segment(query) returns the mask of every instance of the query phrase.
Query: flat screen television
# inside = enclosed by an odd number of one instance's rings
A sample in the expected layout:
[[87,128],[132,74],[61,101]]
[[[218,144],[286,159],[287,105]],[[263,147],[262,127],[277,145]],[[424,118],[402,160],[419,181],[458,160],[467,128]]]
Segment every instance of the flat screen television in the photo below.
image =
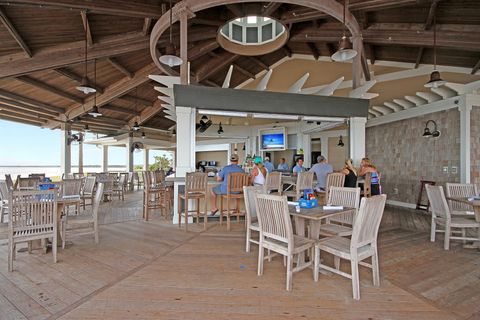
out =
[[287,144],[285,127],[279,127],[281,128],[261,129],[259,130],[260,144],[260,151],[274,151],[279,150],[277,151],[285,150]]

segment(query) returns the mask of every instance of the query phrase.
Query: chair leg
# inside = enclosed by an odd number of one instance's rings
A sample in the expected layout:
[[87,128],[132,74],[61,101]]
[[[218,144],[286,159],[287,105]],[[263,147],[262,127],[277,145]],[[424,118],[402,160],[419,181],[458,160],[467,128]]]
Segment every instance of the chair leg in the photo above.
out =
[[340,257],[336,256],[334,256],[334,263],[335,269],[339,270],[340,266]]
[[314,281],[317,282],[319,277],[320,259],[320,249],[317,247],[315,247],[314,252],[315,250],[314,259],[314,266],[313,271]]
[[264,253],[264,249],[262,243],[259,243],[259,249],[258,262],[257,275],[259,276],[263,275],[263,271]]
[[223,205],[224,201],[223,202],[223,198],[220,194],[220,225],[224,224],[223,223],[223,215],[224,209]]
[[98,244],[99,242],[99,238],[98,225],[98,221],[94,221],[94,234],[95,244]]
[[251,233],[251,229],[247,227],[246,234],[246,252],[250,252],[250,243]]
[[28,253],[31,254],[32,252],[32,241],[28,241]]
[[451,229],[449,224],[448,223],[445,227],[445,232],[444,237],[445,235],[444,242],[444,250],[449,250],[449,246],[450,238]]
[[236,204],[237,220],[237,224],[241,223],[240,222],[240,204],[239,206],[240,200],[238,199],[236,200]]
[[197,204],[196,208],[197,206],[196,217],[196,222],[197,226],[199,224],[200,208],[200,200],[201,199],[197,198]]
[[208,217],[207,208],[207,194],[205,194],[204,203],[204,230],[207,230]]
[[11,241],[10,239],[9,243],[8,256],[8,271],[11,272],[13,271],[13,262],[14,256],[15,246],[12,239]]
[[292,255],[288,255],[287,260],[287,274],[286,285],[286,289],[287,291],[291,291],[292,290],[293,272],[293,257]]
[[378,251],[376,247],[374,249],[374,254],[371,259],[372,259],[372,271],[373,285],[376,286],[380,286],[379,268],[378,255]]
[[[52,241],[52,246],[53,262],[56,263],[57,263],[57,235],[54,235]],[[63,238],[62,241],[63,242],[62,245],[64,245],[65,238]]]
[[227,197],[227,231],[230,231],[231,230],[230,219],[230,204],[229,197]]
[[189,217],[188,199],[189,198],[185,197],[184,204],[184,212],[185,222],[184,220],[185,228],[185,232],[188,232],[188,215]]
[[436,223],[434,218],[432,215],[431,226],[431,235],[430,240],[431,242],[435,242],[436,230]]
[[465,228],[463,228],[461,229],[462,237],[463,239],[464,237],[463,242],[464,246],[466,243],[465,236],[466,238],[466,232]]
[[356,259],[352,259],[351,262],[352,282],[353,297],[355,300],[359,300],[360,299],[360,295],[359,280],[358,263]]

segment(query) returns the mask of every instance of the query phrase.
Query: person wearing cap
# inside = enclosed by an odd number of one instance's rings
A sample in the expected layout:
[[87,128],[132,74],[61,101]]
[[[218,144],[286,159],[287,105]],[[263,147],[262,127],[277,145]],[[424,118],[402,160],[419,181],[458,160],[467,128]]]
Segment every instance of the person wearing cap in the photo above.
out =
[[278,170],[287,171],[289,170],[289,166],[286,162],[286,159],[285,158],[281,158],[277,168]]
[[250,175],[250,180],[251,184],[256,185],[264,185],[266,176],[267,176],[267,171],[262,162],[261,159],[255,159],[255,165]]
[[212,190],[210,199],[211,205],[211,215],[215,215],[218,211],[217,204],[217,195],[227,194],[227,178],[230,173],[239,172],[245,172],[238,164],[239,159],[237,154],[232,154],[230,158],[230,164],[221,169],[216,178],[217,181],[222,182],[220,185],[215,186]]
[[322,157],[321,155],[317,157],[317,163],[308,171],[310,172],[314,172],[316,176],[317,180],[317,184],[314,189],[318,192],[323,191],[325,191],[326,187],[326,179],[328,174],[333,172],[333,166],[327,163],[327,159],[323,156]]
[[274,166],[270,161],[269,157],[265,157],[264,160],[265,160],[264,162],[264,166],[268,173],[269,172],[273,172],[274,170]]

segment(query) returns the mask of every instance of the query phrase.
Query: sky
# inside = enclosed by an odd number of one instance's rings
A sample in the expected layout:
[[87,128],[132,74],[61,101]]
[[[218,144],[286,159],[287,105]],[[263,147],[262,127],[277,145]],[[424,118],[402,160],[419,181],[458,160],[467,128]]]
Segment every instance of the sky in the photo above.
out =
[[[48,165],[60,165],[61,137],[61,130],[56,130],[44,129],[34,126],[7,121],[0,120],[0,166],[18,166],[33,165],[37,166]],[[91,145],[84,144],[84,165],[101,165],[102,161],[102,152],[101,148]],[[109,165],[126,165],[126,148],[122,147],[109,147]],[[78,165],[78,145],[72,145],[71,149],[72,165]],[[143,164],[143,149],[142,152],[134,153],[134,164],[139,165]],[[154,163],[154,156],[162,154],[163,151],[151,150],[149,154],[149,163]],[[87,133],[87,138],[93,138],[93,134]]]

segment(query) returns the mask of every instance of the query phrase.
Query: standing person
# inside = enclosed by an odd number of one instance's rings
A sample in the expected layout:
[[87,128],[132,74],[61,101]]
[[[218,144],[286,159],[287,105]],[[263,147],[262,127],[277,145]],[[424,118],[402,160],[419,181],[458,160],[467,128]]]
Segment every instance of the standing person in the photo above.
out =
[[221,169],[216,178],[217,181],[222,182],[221,184],[216,186],[212,188],[210,200],[211,204],[211,215],[215,215],[218,211],[217,204],[217,195],[222,195],[227,194],[227,188],[228,174],[236,172],[245,172],[238,164],[238,155],[232,154],[230,158],[230,164]]
[[268,173],[269,172],[273,172],[274,170],[274,166],[270,161],[269,157],[265,157],[264,166]]
[[256,185],[264,185],[266,176],[267,175],[267,171],[263,164],[261,160],[257,160],[253,169],[251,172],[250,177],[251,184]]
[[371,195],[379,195],[380,193],[380,181],[379,174],[376,167],[374,166],[369,158],[363,158],[361,162],[361,166],[360,171],[358,175],[363,177],[364,176],[369,172],[371,173]]
[[345,166],[344,167],[341,171],[345,176],[344,188],[345,187],[354,188],[356,187],[357,177],[357,170],[353,167],[351,159],[347,159],[345,162]]
[[295,176],[299,173],[305,171],[305,168],[303,166],[303,158],[298,158],[296,164],[293,168],[293,175]]
[[322,191],[326,191],[326,179],[328,174],[333,172],[333,166],[327,163],[327,159],[323,156],[322,157],[321,155],[317,157],[317,163],[308,171],[310,172],[314,172],[317,178],[317,184],[315,187],[315,191],[319,192]]
[[289,167],[287,163],[286,164],[286,159],[281,157],[280,162],[277,168],[278,170],[287,171],[289,170]]

